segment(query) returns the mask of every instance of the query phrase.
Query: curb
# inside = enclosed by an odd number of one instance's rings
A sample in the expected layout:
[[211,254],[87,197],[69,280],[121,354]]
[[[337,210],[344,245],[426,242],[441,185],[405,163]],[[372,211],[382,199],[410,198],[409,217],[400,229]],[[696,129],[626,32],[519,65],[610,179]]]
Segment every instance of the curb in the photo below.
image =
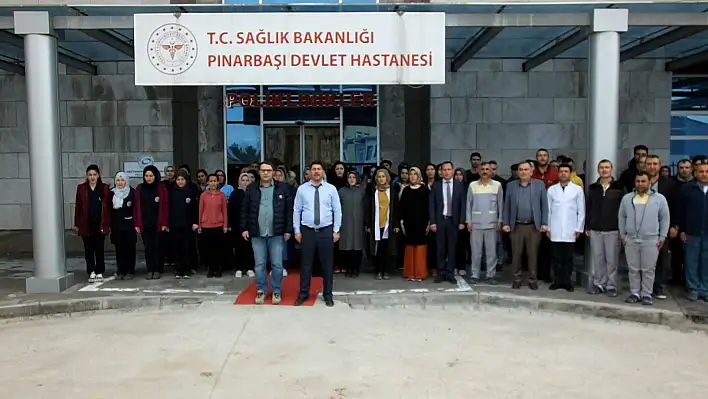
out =
[[527,309],[532,311],[568,313],[581,316],[602,318],[614,320],[668,326],[675,329],[699,329],[704,330],[708,318],[702,318],[690,317],[681,312],[661,309],[641,307],[632,307],[619,305],[576,300],[522,296],[499,293],[479,292],[460,292],[456,293],[432,293],[388,295],[345,295],[334,298],[348,304],[353,309],[408,307],[420,307],[424,309],[428,307],[465,306],[476,308],[487,306]]
[[211,296],[118,296],[96,297],[76,299],[44,301],[0,306],[0,320],[24,319],[45,316],[103,311],[108,310],[117,310],[130,311],[140,309],[152,309],[157,310],[168,307],[198,307],[205,303],[234,301],[230,295],[226,298]]

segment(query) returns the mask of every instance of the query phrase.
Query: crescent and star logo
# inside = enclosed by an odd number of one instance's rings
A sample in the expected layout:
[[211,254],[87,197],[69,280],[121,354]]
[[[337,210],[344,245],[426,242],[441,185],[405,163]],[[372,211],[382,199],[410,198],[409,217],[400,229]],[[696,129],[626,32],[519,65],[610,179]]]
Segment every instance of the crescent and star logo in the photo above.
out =
[[191,31],[182,25],[172,23],[159,26],[151,35],[147,44],[147,49],[149,60],[156,69],[164,74],[171,75],[178,75],[184,73],[196,62],[197,50],[197,43],[195,38]]

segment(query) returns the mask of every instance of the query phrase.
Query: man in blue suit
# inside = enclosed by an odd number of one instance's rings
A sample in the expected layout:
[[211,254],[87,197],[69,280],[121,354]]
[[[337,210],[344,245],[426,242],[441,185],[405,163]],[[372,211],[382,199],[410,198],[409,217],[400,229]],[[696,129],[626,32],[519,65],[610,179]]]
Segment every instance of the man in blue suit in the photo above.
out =
[[446,280],[453,284],[458,284],[453,274],[456,263],[455,254],[458,231],[465,229],[466,201],[466,188],[463,182],[453,180],[454,168],[453,162],[445,161],[441,165],[443,178],[433,184],[429,198],[430,231],[436,232],[438,274],[435,280],[436,284]]

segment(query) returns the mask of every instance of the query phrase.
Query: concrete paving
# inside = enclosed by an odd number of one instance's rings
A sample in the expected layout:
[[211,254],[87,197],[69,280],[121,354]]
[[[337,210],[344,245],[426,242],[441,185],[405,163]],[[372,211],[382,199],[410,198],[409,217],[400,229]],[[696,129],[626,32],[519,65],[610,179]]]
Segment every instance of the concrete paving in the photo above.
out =
[[593,319],[484,307],[474,311],[451,306],[444,310],[396,309],[357,310],[342,306],[298,308],[254,307],[212,303],[196,308],[162,312],[104,313],[86,317],[53,319],[0,325],[0,358],[13,360],[0,363],[0,383],[3,387],[3,397],[30,399],[56,398],[81,399],[166,397],[178,399],[275,398],[322,398],[326,399],[383,398],[437,398],[594,399],[599,396],[703,399],[708,391],[708,334],[682,333],[663,328]]

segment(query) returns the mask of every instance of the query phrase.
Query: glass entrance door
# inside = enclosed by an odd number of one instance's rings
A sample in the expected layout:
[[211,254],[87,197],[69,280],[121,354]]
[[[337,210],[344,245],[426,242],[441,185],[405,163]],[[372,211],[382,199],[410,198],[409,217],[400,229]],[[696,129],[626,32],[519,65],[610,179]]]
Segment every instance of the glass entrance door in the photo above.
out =
[[288,169],[295,171],[298,181],[302,182],[304,168],[313,161],[318,160],[324,162],[327,169],[331,167],[335,161],[340,159],[340,125],[264,125],[264,159],[276,158],[284,162]]

